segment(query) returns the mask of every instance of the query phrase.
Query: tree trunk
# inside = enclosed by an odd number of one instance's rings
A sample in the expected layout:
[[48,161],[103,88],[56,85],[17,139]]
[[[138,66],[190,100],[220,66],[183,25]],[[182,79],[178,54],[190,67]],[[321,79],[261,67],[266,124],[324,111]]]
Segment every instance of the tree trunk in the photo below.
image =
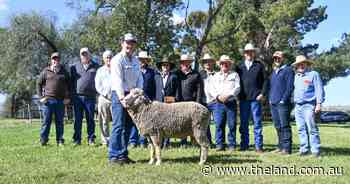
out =
[[12,94],[11,97],[11,113],[10,111],[11,118],[15,118],[16,110],[16,98],[15,94]]

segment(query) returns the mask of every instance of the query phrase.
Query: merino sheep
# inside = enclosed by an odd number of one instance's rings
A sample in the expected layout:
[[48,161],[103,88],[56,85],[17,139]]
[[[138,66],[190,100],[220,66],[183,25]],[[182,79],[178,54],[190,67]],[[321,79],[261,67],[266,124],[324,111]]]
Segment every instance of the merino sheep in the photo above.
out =
[[207,130],[210,119],[210,113],[206,107],[196,102],[181,102],[168,104],[155,101],[152,102],[145,98],[142,89],[133,89],[123,100],[122,102],[139,130],[140,134],[144,135],[150,141],[150,159],[149,164],[153,164],[156,158],[156,165],[161,164],[161,151],[160,146],[162,138],[168,137],[177,138],[184,138],[191,135],[200,146],[200,160],[199,164],[202,165],[206,162],[208,153],[209,141],[207,135]]

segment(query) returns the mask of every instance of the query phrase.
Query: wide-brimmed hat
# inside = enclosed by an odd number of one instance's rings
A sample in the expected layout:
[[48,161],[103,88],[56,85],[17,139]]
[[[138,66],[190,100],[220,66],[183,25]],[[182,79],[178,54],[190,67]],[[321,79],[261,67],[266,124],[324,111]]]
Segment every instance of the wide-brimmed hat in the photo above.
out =
[[218,62],[219,64],[225,62],[232,64],[235,62],[227,55],[222,55],[219,60]]
[[111,50],[106,50],[103,54],[103,58],[107,58],[108,56],[112,56],[113,54]]
[[146,51],[140,51],[137,57],[140,59],[144,59],[151,60],[152,59],[148,54]]
[[137,39],[136,38],[133,34],[129,33],[125,34],[123,37],[123,41],[129,41],[137,43]]
[[284,54],[282,51],[275,51],[273,55],[273,58],[278,57],[278,58],[282,58]]
[[80,55],[84,54],[82,53],[88,53],[86,54],[90,55],[90,52],[88,48],[86,47],[82,48],[80,50]]
[[175,66],[175,56],[168,56],[170,57],[165,57],[161,60],[156,63],[157,68],[160,69],[161,69],[162,64],[166,63],[170,64],[170,70],[172,70]]
[[303,55],[298,55],[297,57],[296,55],[296,60],[293,64],[292,62],[292,65],[295,66],[301,63],[307,63],[311,65],[313,64],[313,61],[312,61],[308,59]]
[[207,53],[205,54],[204,54],[203,58],[202,58],[199,60],[203,63],[205,63],[209,61],[214,61],[216,60],[212,57],[211,56],[211,55]]
[[58,57],[59,59],[60,56],[58,52],[55,52],[51,54],[51,59],[56,58],[54,57]]
[[183,61],[192,61],[195,59],[193,57],[188,54],[183,54],[182,56],[181,54],[180,61],[180,62]]
[[253,51],[257,52],[259,50],[256,48],[255,47],[253,44],[249,43],[247,44],[246,44],[243,51],[245,52],[248,51]]

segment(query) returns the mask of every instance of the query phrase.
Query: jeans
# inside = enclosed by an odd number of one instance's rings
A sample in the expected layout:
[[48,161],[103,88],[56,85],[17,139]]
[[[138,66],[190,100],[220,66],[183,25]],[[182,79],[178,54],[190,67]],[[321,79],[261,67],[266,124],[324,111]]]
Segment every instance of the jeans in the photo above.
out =
[[310,104],[306,103],[308,104],[298,105],[298,103],[295,107],[295,118],[298,130],[299,137],[300,141],[300,151],[301,153],[305,153],[309,151],[309,147],[311,147],[311,152],[314,154],[319,154],[320,152],[320,140],[319,129],[315,121],[315,116],[314,109],[315,111],[315,106],[314,104]]
[[59,143],[63,143],[64,141],[63,135],[64,131],[64,126],[63,122],[64,118],[64,105],[63,100],[59,100],[51,98],[43,105],[42,109],[44,117],[44,121],[42,123],[40,134],[40,139],[41,143],[47,143],[49,139],[49,136],[52,118],[53,113],[55,117],[56,137],[56,142]]
[[228,132],[227,136],[228,142],[228,147],[231,148],[235,148],[236,146],[236,101],[234,100],[235,101],[231,101],[224,104],[220,103],[214,103],[213,106],[214,106],[213,115],[216,128],[215,141],[217,149],[218,148],[223,148],[225,143],[225,134],[226,122],[228,126]]
[[255,100],[241,100],[240,103],[240,117],[241,123],[239,129],[241,136],[241,138],[240,149],[245,150],[249,148],[249,119],[251,112],[253,117],[254,125],[254,130],[255,150],[259,150],[263,149],[263,138],[262,131],[263,133],[262,120],[262,109],[261,104],[259,101]]
[[284,150],[288,152],[289,153],[291,153],[292,141],[292,131],[290,123],[290,114],[291,106],[288,102],[287,104],[270,104],[271,113],[273,122],[276,129],[278,140],[278,147],[280,150]]
[[133,123],[130,116],[129,115],[126,110],[122,105],[115,91],[113,91],[112,94],[112,126],[110,138],[109,150],[109,159],[120,159],[127,158],[128,156],[127,144],[128,144],[130,133]]
[[128,143],[131,144],[138,145],[140,136],[139,135],[138,129],[137,129],[136,125],[133,125],[131,129],[129,141]]
[[96,99],[92,97],[90,97],[77,95],[73,97],[74,115],[75,115],[74,128],[73,141],[76,143],[81,143],[82,126],[82,122],[84,113],[85,111],[85,115],[87,124],[88,141],[94,141],[95,137],[95,126],[94,115]]

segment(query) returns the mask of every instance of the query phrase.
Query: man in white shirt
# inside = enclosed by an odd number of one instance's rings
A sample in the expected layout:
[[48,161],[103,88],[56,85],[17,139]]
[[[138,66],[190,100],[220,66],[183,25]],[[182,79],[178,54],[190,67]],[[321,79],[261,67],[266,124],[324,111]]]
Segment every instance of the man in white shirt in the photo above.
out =
[[127,146],[131,128],[133,124],[132,120],[126,110],[123,106],[122,102],[125,96],[129,93],[131,89],[136,88],[143,88],[143,79],[139,61],[135,55],[134,57],[134,53],[136,46],[136,38],[131,34],[129,33],[124,35],[121,45],[122,49],[121,52],[114,56],[111,62],[111,69],[112,101],[112,129],[110,138],[109,149],[109,159],[110,163],[115,164],[130,164],[136,162],[130,159],[129,160]]
[[230,59],[230,56],[222,55],[219,60],[220,68],[220,72],[217,72],[214,76],[209,82],[207,90],[208,90],[209,95],[215,98],[213,114],[216,127],[215,142],[217,151],[223,151],[225,148],[225,127],[227,121],[228,129],[228,147],[230,150],[234,150],[236,146],[236,100],[238,95],[240,91],[240,79],[238,73],[231,70],[234,61]]
[[95,85],[96,89],[99,94],[98,103],[98,116],[100,125],[101,135],[101,140],[103,145],[108,145],[109,141],[109,122],[111,119],[111,86],[111,81],[110,62],[112,58],[112,53],[109,49],[103,53],[103,56],[104,66],[100,67],[97,71],[95,79]]

